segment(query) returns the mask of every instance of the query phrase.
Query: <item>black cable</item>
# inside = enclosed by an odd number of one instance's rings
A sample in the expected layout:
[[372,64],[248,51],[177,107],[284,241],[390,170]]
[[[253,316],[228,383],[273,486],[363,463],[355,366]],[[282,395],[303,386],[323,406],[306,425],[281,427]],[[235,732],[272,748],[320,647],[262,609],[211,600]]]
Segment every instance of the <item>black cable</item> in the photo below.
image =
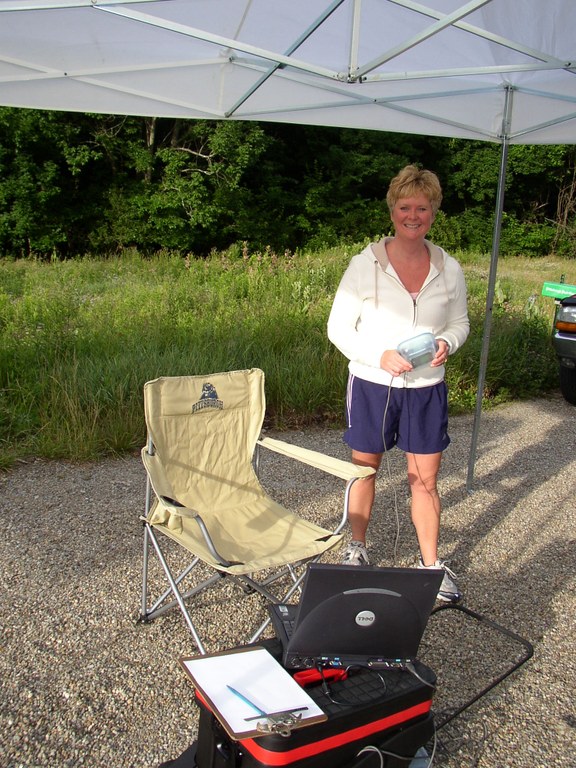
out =
[[404,664],[404,669],[410,673],[422,683],[426,686],[430,688],[435,691],[437,687],[435,683],[431,683],[424,679],[417,671],[413,663],[409,661]]
[[[334,698],[327,680],[324,675],[324,668],[318,664],[317,669],[321,677],[321,689],[330,702],[338,706],[350,706],[353,704],[348,701],[340,701]],[[360,669],[376,674],[382,684],[384,690],[382,695],[386,694],[387,690],[387,686],[386,682],[380,673],[376,670],[371,670],[363,667]],[[346,668],[346,672],[348,673],[356,667],[350,666]],[[374,699],[369,699],[364,703],[373,703]],[[361,704],[365,702],[356,700],[354,704]]]
[[[482,733],[477,737],[466,731],[467,725],[466,721],[459,723],[452,721],[445,727],[441,725],[441,733],[438,739],[438,752],[445,756],[454,756],[458,755],[461,768],[477,768],[489,736],[486,724],[482,722],[480,725]],[[435,713],[435,722],[444,713],[440,711]],[[471,752],[467,757],[463,755],[464,750]]]

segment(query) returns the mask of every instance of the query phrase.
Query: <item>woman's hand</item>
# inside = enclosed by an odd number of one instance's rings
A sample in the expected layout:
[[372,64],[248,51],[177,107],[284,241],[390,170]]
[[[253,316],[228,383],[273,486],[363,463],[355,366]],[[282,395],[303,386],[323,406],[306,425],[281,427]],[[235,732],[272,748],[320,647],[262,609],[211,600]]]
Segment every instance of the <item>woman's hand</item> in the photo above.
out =
[[407,361],[395,350],[385,350],[381,357],[380,367],[394,377],[399,376],[406,372],[413,370],[413,366]]
[[449,346],[445,340],[437,339],[438,349],[434,358],[430,363],[431,367],[437,367],[441,366],[445,364],[447,360],[449,352]]

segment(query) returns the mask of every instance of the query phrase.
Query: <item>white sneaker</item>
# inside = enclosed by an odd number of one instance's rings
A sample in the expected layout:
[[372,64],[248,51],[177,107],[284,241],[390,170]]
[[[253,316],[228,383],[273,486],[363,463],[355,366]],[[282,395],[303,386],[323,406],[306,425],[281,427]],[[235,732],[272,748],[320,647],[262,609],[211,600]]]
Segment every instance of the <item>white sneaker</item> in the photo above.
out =
[[432,565],[426,567],[420,557],[418,568],[440,569],[444,571],[443,579],[437,595],[437,599],[447,602],[457,602],[462,598],[462,594],[456,582],[456,574],[447,566],[447,561],[438,560]]
[[362,542],[353,540],[349,544],[343,556],[342,564],[357,566],[365,566],[369,565],[369,561],[366,547]]

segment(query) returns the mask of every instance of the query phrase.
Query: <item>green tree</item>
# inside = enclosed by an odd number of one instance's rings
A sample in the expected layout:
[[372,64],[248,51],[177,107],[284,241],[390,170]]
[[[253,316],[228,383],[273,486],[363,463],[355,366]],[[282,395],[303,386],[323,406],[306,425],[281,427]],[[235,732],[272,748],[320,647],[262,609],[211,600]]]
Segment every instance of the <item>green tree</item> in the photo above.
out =
[[244,231],[252,234],[247,239],[260,245],[268,244],[277,249],[296,248],[303,246],[318,248],[344,242],[355,242],[387,232],[390,226],[385,199],[386,190],[390,179],[406,163],[417,162],[443,173],[443,148],[445,140],[365,130],[272,124],[264,126],[270,143],[257,168],[257,175],[248,176],[249,203],[243,215],[253,220],[247,222]]
[[[543,255],[552,249],[557,228],[557,204],[559,191],[574,162],[574,147],[567,145],[510,145],[508,153],[504,202],[504,214],[501,247],[503,253],[523,253],[527,255]],[[501,159],[501,147],[497,144],[459,140],[451,140],[449,157],[452,168],[447,178],[448,213],[457,219],[462,238],[461,246],[488,250],[492,239],[493,220]]]
[[119,134],[112,151],[118,162],[108,193],[108,206],[101,225],[91,238],[94,247],[98,250],[135,244],[144,250],[163,248],[188,250],[218,247],[226,244],[224,233],[230,231],[230,222],[243,192],[243,177],[247,169],[256,163],[266,144],[266,135],[258,123],[165,120],[146,118],[131,121],[121,132],[122,147],[118,145]]
[[[96,209],[100,201],[100,195],[85,194],[86,170],[101,157],[99,150],[90,140],[90,118],[84,115],[13,109],[0,109],[0,251],[18,255],[58,252],[82,252],[84,244],[82,236],[78,237],[83,228],[80,223]],[[91,184],[92,193],[98,187]]]
[[[390,178],[405,164],[414,162],[438,172],[444,186],[444,202],[432,234],[450,248],[490,249],[501,150],[498,144],[344,128],[67,113],[0,108],[0,254],[60,257],[85,253],[108,253],[132,246],[149,253],[163,248],[199,255],[245,242],[253,249],[295,250],[304,247],[320,248],[377,237],[390,229],[385,194]],[[571,254],[576,238],[574,219],[576,194],[574,146],[510,146],[501,252],[541,255],[554,250]]]

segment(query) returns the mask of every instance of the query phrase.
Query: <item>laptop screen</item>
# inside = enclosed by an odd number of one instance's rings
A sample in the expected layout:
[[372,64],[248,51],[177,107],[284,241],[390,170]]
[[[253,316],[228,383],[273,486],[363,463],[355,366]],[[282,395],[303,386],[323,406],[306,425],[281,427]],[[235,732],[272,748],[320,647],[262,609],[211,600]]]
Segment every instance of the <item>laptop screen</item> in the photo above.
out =
[[401,664],[415,659],[443,576],[440,570],[368,567],[312,563],[308,568],[299,605],[296,609],[291,637],[283,640],[285,666],[292,668],[314,666],[318,664],[337,666],[349,664],[366,664],[370,666],[387,666],[389,662]]

